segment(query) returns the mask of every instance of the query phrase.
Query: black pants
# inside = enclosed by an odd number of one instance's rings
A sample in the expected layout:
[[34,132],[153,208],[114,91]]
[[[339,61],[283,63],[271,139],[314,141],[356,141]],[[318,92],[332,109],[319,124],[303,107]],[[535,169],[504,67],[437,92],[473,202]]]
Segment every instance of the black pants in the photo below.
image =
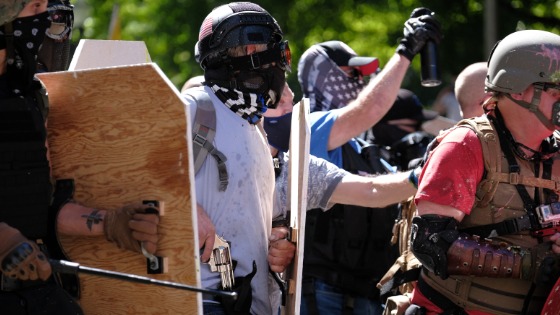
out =
[[45,283],[45,284],[13,291],[0,291],[0,313],[8,315],[83,315],[83,311],[74,298],[69,295],[66,291],[59,286],[53,283]]

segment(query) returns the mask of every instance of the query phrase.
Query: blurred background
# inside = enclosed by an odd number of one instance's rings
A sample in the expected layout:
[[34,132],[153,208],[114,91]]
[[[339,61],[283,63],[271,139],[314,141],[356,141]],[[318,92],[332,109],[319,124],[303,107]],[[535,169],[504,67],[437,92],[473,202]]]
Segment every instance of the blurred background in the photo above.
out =
[[[414,8],[424,6],[435,12],[442,25],[444,38],[439,46],[440,66],[443,84],[436,87],[424,87],[420,85],[420,58],[416,57],[402,86],[415,92],[427,108],[431,108],[435,101],[450,89],[457,74],[465,67],[473,62],[486,61],[495,42],[513,31],[527,29],[541,29],[560,34],[560,1],[550,0],[431,0],[374,0],[364,1],[342,0],[254,0],[276,18],[284,32],[292,52],[292,72],[287,79],[296,94],[296,101],[302,97],[297,80],[297,63],[302,53],[313,44],[329,40],[341,40],[350,45],[359,55],[378,57],[382,67],[394,53],[398,40],[402,36],[403,24]],[[213,8],[232,1],[202,0],[71,0],[75,11],[74,45],[81,39],[115,39],[144,41],[152,58],[179,89],[188,78],[204,73],[194,59],[194,47],[202,21]]]

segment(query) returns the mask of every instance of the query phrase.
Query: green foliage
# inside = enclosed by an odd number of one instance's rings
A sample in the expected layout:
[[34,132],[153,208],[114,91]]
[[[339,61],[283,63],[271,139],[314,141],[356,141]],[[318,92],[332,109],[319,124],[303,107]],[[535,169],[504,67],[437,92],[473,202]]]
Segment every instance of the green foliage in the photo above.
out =
[[[292,72],[287,78],[296,93],[296,98],[301,95],[297,78],[297,61],[306,48],[318,42],[336,39],[344,41],[354,48],[358,54],[378,57],[382,67],[394,52],[403,28],[403,24],[414,8],[426,5],[435,12],[441,22],[445,37],[440,46],[440,64],[444,84],[438,88],[423,88],[419,82],[419,57],[415,59],[403,85],[417,93],[424,104],[429,105],[441,88],[452,82],[456,74],[471,63],[488,59],[489,51],[484,46],[484,12],[485,0],[432,1],[404,0],[367,1],[363,0],[261,0],[255,2],[265,8],[277,19],[290,43],[293,56]],[[230,2],[213,0],[120,0],[114,1],[94,0],[74,0],[86,2],[90,8],[90,16],[83,27],[82,38],[107,39],[113,4],[120,4],[121,39],[145,41],[153,61],[157,63],[179,89],[188,78],[203,73],[194,58],[194,46],[198,39],[198,31],[203,20],[213,7]],[[560,1],[552,0],[533,1],[529,0],[496,0],[497,39],[521,28],[547,30],[559,33]]]

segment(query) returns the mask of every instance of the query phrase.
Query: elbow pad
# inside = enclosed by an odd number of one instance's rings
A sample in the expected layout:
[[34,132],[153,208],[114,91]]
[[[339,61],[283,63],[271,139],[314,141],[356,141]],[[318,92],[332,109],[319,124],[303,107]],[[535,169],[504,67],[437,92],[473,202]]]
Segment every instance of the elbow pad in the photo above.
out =
[[457,229],[457,222],[454,218],[435,215],[421,215],[413,218],[412,222],[411,239],[411,249],[413,253],[417,258],[427,269],[443,279],[449,278],[447,253],[450,247],[459,237],[459,233]]

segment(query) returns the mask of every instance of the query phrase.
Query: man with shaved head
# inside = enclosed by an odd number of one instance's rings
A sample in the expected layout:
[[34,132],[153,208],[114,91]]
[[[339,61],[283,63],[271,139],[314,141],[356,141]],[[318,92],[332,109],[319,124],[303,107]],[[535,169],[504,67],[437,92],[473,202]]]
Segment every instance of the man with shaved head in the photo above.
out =
[[455,83],[455,94],[460,105],[461,109],[461,116],[464,118],[468,118],[480,116],[484,113],[482,106],[483,102],[489,97],[489,93],[485,92],[485,86],[484,84],[487,72],[487,62],[476,62],[466,67],[457,77]]

